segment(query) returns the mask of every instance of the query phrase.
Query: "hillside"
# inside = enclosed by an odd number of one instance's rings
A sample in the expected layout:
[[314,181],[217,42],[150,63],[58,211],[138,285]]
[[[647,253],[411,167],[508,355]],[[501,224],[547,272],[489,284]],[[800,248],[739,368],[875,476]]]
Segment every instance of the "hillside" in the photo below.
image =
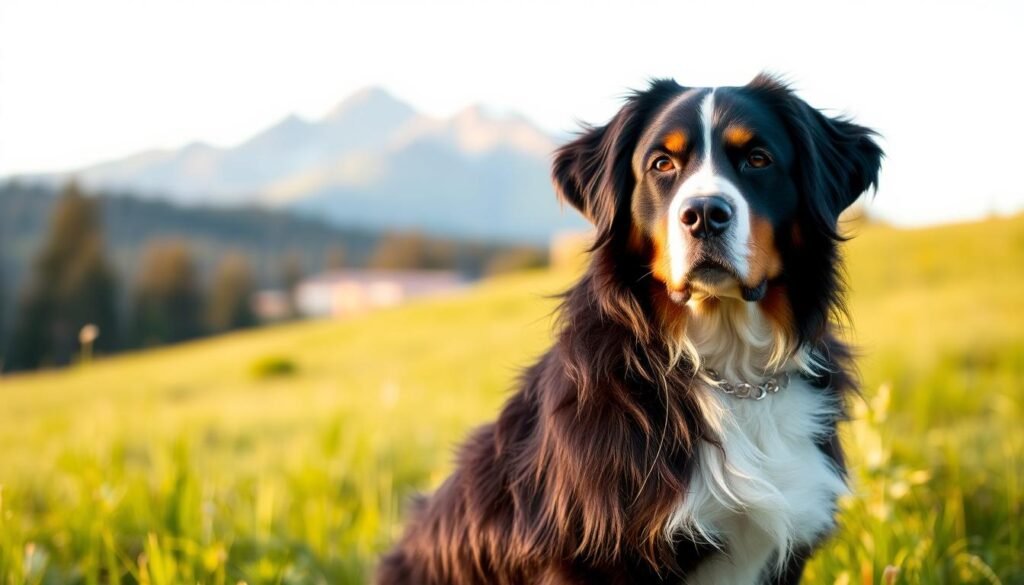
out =
[[[350,321],[292,324],[82,365],[68,371],[0,378],[0,582],[99,582],[116,573],[132,583],[356,583],[364,580],[376,554],[397,535],[403,503],[412,491],[436,486],[450,467],[452,448],[471,426],[494,416],[518,371],[548,345],[552,294],[567,286],[571,273],[540,272],[489,281],[462,296],[412,305]],[[855,469],[856,495],[843,503],[843,529],[810,564],[808,583],[878,583],[887,564],[900,566],[899,583],[1015,583],[1024,581],[1022,507],[1024,468],[1024,300],[1024,216],[911,231],[869,225],[848,245],[855,339],[860,343],[866,402],[857,404],[858,420],[844,429]]]
[[195,205],[265,205],[327,220],[338,225],[380,229],[416,229],[449,236],[544,242],[556,231],[584,225],[574,213],[561,213],[549,179],[549,157],[558,141],[519,115],[495,113],[481,105],[470,106],[446,119],[425,116],[380,88],[367,88],[348,97],[320,119],[309,120],[292,115],[276,122],[237,145],[222,147],[196,142],[177,149],[148,151],[71,172],[32,179],[65,180],[74,174],[90,189],[124,190],[154,198]]

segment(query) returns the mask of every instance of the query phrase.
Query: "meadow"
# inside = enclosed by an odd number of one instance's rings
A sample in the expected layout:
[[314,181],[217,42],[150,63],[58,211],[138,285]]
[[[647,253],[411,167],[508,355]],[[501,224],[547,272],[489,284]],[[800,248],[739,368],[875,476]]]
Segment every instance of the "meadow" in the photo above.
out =
[[[455,297],[422,302],[345,321],[295,323],[82,364],[63,371],[0,378],[0,585],[85,583],[192,584],[323,584],[367,582],[377,555],[400,533],[403,506],[410,494],[436,486],[450,468],[453,448],[469,428],[494,416],[522,368],[550,343],[552,298],[574,278],[572,269],[498,277]],[[805,582],[851,585],[881,583],[1024,583],[1024,287],[1024,216],[911,231],[865,224],[848,247],[853,327],[848,334],[860,345],[864,398],[855,402],[856,420],[843,428],[854,468],[854,494],[842,501],[842,530],[824,545],[809,567]]]

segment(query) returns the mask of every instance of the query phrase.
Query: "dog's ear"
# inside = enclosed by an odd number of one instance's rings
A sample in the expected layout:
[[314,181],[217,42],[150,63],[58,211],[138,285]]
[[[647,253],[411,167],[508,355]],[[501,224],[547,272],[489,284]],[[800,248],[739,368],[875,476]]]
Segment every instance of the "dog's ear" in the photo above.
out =
[[607,125],[596,127],[585,127],[577,138],[561,147],[554,154],[552,177],[558,195],[584,215],[602,234],[612,227],[624,189],[629,189],[627,177],[632,175],[629,167],[629,155],[622,152],[623,146],[622,134],[633,114],[633,104],[628,102]]
[[635,186],[635,178],[631,167],[632,155],[644,125],[651,113],[673,95],[680,93],[683,89],[672,80],[654,80],[647,90],[632,94],[621,109],[606,125],[597,127],[589,126],[574,140],[558,149],[554,154],[552,177],[558,195],[578,210],[596,226],[600,238],[609,233],[621,210],[628,209],[628,200]]
[[836,224],[840,214],[868,189],[876,187],[883,153],[876,141],[877,133],[841,117],[828,117],[796,96],[786,84],[766,74],[760,74],[747,87],[761,94],[776,104],[790,129],[797,151],[797,177],[814,220],[828,234],[837,238]]
[[801,115],[798,119],[798,126],[804,146],[802,166],[806,183],[806,195],[813,214],[829,231],[834,232],[839,215],[870,188],[876,188],[883,152],[874,139],[877,135],[874,131],[843,118],[830,118],[800,100],[798,107]]

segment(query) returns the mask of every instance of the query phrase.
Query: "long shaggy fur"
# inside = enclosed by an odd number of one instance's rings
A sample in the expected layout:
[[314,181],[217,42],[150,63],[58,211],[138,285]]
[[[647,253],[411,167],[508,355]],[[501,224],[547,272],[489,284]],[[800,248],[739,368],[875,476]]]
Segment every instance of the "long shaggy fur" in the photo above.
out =
[[[798,235],[778,242],[786,269],[754,315],[752,303],[720,308],[712,314],[692,316],[670,300],[664,286],[648,273],[649,249],[636,246],[629,201],[636,180],[628,163],[640,133],[661,106],[685,89],[664,79],[633,95],[607,126],[591,128],[556,153],[553,175],[561,196],[595,222],[597,236],[586,273],[562,298],[555,345],[522,375],[519,387],[494,422],[477,429],[460,449],[455,472],[430,497],[419,501],[409,513],[405,535],[380,564],[377,580],[381,585],[496,585],[595,583],[678,583],[720,550],[714,536],[679,518],[679,511],[711,450],[724,454],[722,426],[708,401],[708,387],[698,373],[701,359],[726,359],[737,377],[752,378],[771,365],[791,364],[802,370],[808,383],[835,401],[834,413],[822,425],[816,444],[840,470],[843,464],[835,427],[843,417],[844,396],[854,389],[849,350],[832,335],[832,317],[842,310],[842,282],[835,223],[838,212],[875,181],[880,153],[865,129],[823,117],[770,78],[760,77],[747,87],[780,112],[800,153],[804,200],[790,232]],[[777,560],[781,567],[771,579],[780,583],[797,583],[810,546],[798,546]]]

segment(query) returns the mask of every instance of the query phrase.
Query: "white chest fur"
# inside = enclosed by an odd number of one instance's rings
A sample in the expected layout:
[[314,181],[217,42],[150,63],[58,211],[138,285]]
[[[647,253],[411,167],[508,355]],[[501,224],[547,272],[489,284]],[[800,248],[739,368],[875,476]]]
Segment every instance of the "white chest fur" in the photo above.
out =
[[761,401],[739,400],[707,387],[703,403],[705,414],[723,442],[721,447],[704,443],[700,448],[700,460],[689,485],[689,491],[671,518],[665,530],[670,537],[683,534],[696,540],[720,544],[722,552],[702,564],[688,583],[704,585],[726,584],[741,585],[758,583],[765,571],[781,566],[793,546],[813,542],[834,526],[833,510],[835,498],[846,491],[845,482],[829,460],[814,443],[827,433],[837,409],[832,399],[794,374],[790,387]]

